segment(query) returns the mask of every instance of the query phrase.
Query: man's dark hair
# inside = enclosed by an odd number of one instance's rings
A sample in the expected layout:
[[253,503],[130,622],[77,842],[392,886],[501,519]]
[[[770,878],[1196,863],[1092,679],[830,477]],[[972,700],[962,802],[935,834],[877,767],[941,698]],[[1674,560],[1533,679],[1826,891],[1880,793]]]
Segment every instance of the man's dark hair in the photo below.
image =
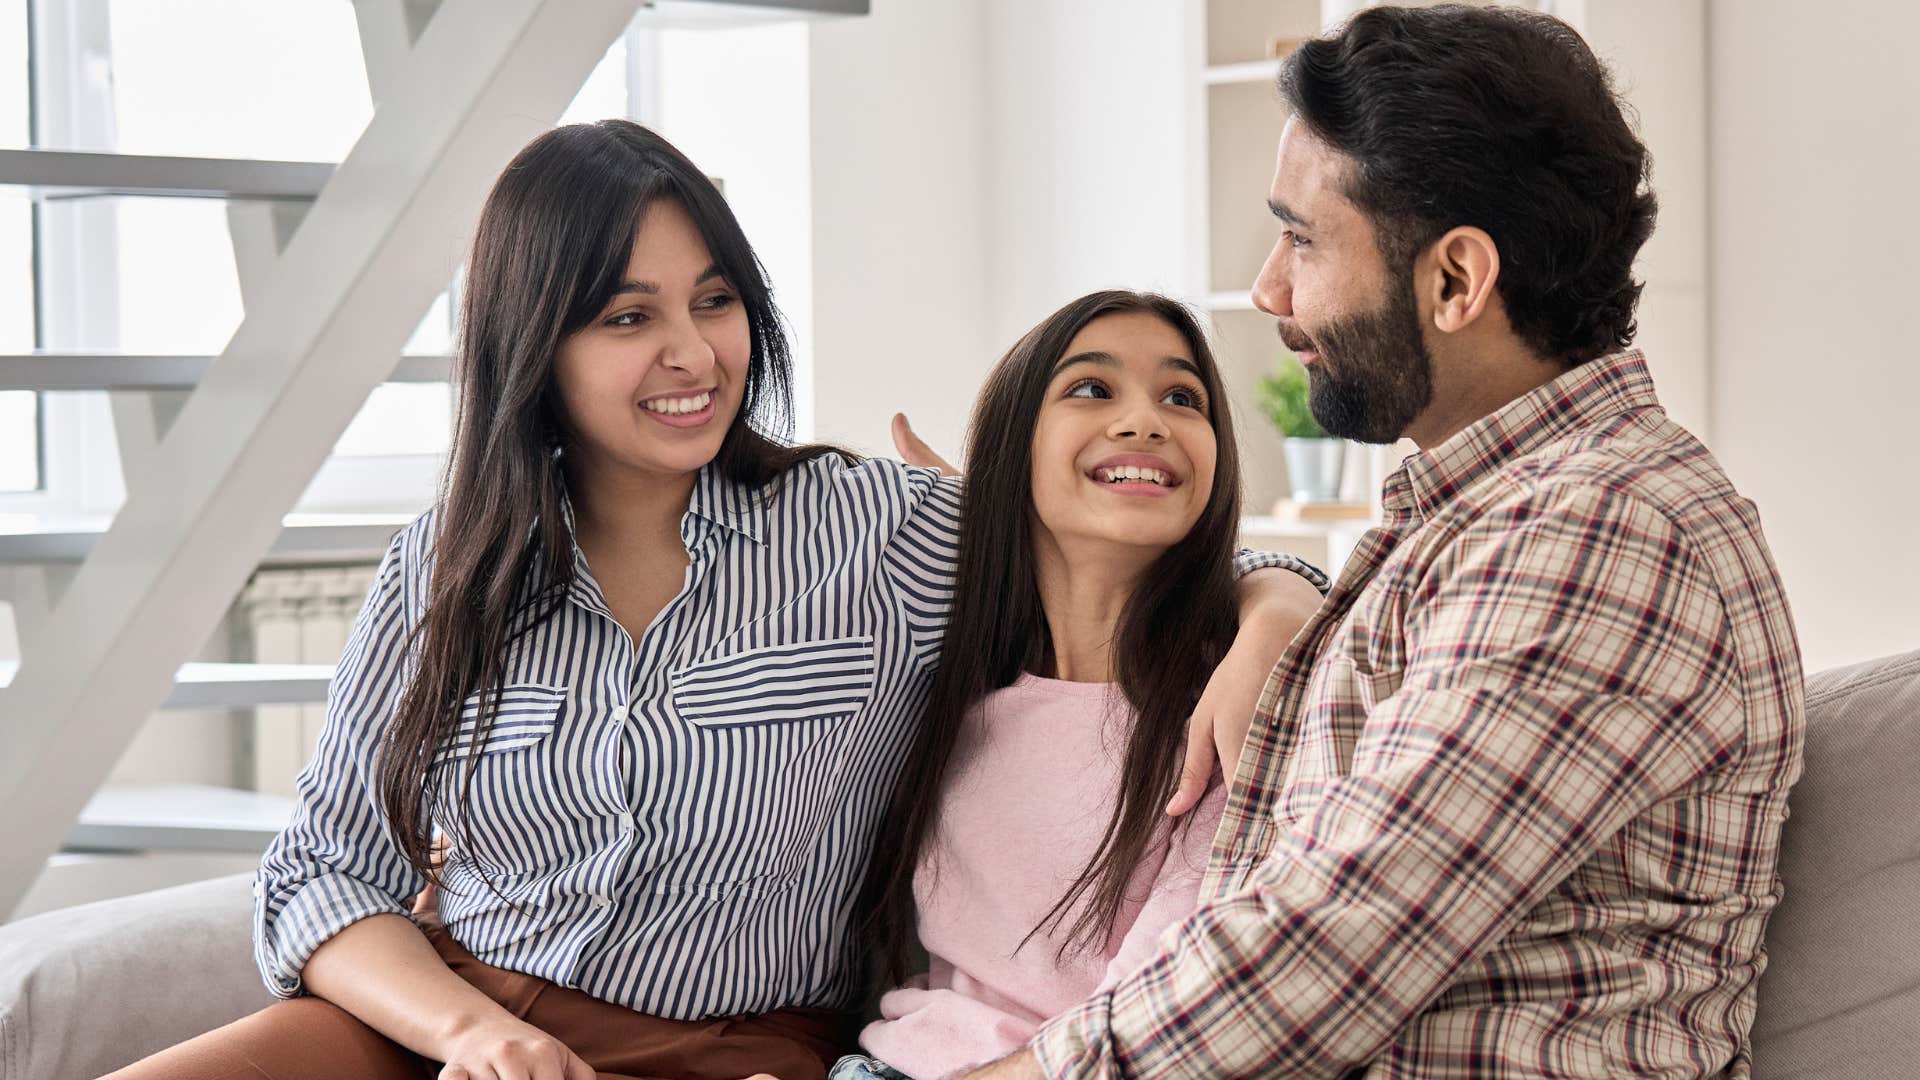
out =
[[1403,266],[1452,227],[1473,226],[1488,232],[1501,254],[1498,290],[1516,332],[1534,349],[1561,360],[1584,362],[1631,343],[1637,329],[1633,314],[1642,286],[1631,278],[1632,262],[1654,227],[1657,201],[1648,185],[1650,156],[1630,125],[1606,69],[1573,28],[1550,16],[1519,10],[1448,5],[1430,8],[1377,7],[1362,11],[1334,33],[1305,42],[1284,65],[1279,81],[1281,97],[1316,136],[1358,163],[1345,193],[1374,223],[1381,252],[1392,266]]

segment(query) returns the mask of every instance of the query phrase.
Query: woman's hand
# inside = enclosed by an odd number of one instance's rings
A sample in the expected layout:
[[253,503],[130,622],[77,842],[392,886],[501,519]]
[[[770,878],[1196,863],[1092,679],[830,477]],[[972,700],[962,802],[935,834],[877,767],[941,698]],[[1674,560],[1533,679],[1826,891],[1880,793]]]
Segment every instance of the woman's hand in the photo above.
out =
[[960,470],[938,454],[914,433],[904,414],[896,413],[892,421],[891,431],[896,448],[902,460],[910,465],[936,468],[945,476],[959,475]]
[[596,1071],[551,1034],[509,1015],[501,1015],[452,1034],[448,1046],[448,1057],[439,1074],[439,1080],[596,1080]]
[[1179,788],[1165,809],[1169,816],[1182,816],[1202,801],[1216,760],[1231,783],[1262,690],[1289,643],[1318,609],[1323,598],[1317,588],[1300,575],[1284,569],[1264,569],[1242,578],[1241,631],[1207,683],[1189,725],[1187,751]]

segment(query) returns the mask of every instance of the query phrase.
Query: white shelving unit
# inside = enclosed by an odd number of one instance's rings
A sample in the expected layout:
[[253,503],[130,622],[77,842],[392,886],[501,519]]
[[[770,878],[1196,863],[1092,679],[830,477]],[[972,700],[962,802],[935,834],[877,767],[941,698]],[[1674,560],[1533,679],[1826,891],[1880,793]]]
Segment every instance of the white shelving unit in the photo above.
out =
[[1205,82],[1209,85],[1224,85],[1246,83],[1269,84],[1276,78],[1279,67],[1279,59],[1271,59],[1227,64],[1209,65],[1204,72]]
[[1319,32],[1327,17],[1319,0],[1196,0],[1201,52],[1195,59],[1201,179],[1193,187],[1202,199],[1193,221],[1205,245],[1199,261],[1200,293],[1213,326],[1216,351],[1237,410],[1237,432],[1243,465],[1246,517],[1241,534],[1243,544],[1295,554],[1335,571],[1367,522],[1290,522],[1269,515],[1289,489],[1282,437],[1255,408],[1257,382],[1286,356],[1272,317],[1255,309],[1250,290],[1280,231],[1265,204],[1278,139],[1288,117],[1273,88],[1285,50]]

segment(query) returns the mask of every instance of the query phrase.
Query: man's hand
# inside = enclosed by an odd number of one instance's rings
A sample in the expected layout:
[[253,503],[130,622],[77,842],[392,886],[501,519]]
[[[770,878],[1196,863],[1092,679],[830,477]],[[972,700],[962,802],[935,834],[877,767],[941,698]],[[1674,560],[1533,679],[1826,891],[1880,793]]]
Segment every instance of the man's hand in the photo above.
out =
[[979,1069],[965,1074],[963,1080],[1045,1080],[1045,1075],[1032,1051],[1023,1049]]
[[1261,693],[1283,651],[1322,604],[1319,590],[1299,574],[1283,569],[1262,569],[1241,578],[1241,626],[1233,645],[1208,681],[1189,724],[1187,751],[1179,787],[1165,809],[1168,816],[1183,816],[1202,800],[1215,760],[1231,783]]
[[896,413],[893,418],[891,429],[896,448],[902,460],[910,465],[937,468],[943,475],[952,476],[959,475],[960,470],[937,453],[914,433],[904,414]]

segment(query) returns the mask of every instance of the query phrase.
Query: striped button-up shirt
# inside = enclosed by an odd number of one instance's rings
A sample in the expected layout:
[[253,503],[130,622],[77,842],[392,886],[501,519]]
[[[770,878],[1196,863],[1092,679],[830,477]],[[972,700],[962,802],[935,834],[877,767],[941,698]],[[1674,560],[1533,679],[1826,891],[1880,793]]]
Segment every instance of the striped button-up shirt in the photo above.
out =
[[1788,789],[1802,767],[1803,685],[1794,627],[1752,503],[1739,496],[1709,453],[1660,409],[1641,355],[1630,351],[1578,367],[1407,462],[1385,485],[1385,522],[1367,536],[1266,687],[1218,837],[1200,912],[1163,938],[1164,953],[1141,971],[1042,1029],[1033,1046],[1049,1076],[1473,1078],[1507,1077],[1746,1076],[1764,926],[1781,893],[1775,864]]
[[[636,642],[615,622],[583,557],[566,604],[510,647],[499,710],[478,755],[468,804],[472,847],[450,850],[439,907],[450,933],[482,959],[657,1016],[684,1019],[849,1002],[858,990],[847,925],[879,815],[922,712],[945,626],[958,540],[959,483],[880,459],[853,465],[832,454],[799,466],[761,492],[703,470],[680,526],[690,561],[683,588]],[[256,884],[256,958],[271,990],[285,997],[301,992],[300,972],[316,947],[354,921],[378,913],[402,913],[423,882],[391,844],[374,791],[374,751],[404,684],[406,640],[424,613],[433,531],[431,512],[396,536],[355,626],[329,696],[327,722],[314,760],[300,777],[297,817],[266,853]],[[476,695],[434,767],[442,797],[458,791],[480,709]],[[1236,568],[1297,565],[1287,557],[1245,553]]]

